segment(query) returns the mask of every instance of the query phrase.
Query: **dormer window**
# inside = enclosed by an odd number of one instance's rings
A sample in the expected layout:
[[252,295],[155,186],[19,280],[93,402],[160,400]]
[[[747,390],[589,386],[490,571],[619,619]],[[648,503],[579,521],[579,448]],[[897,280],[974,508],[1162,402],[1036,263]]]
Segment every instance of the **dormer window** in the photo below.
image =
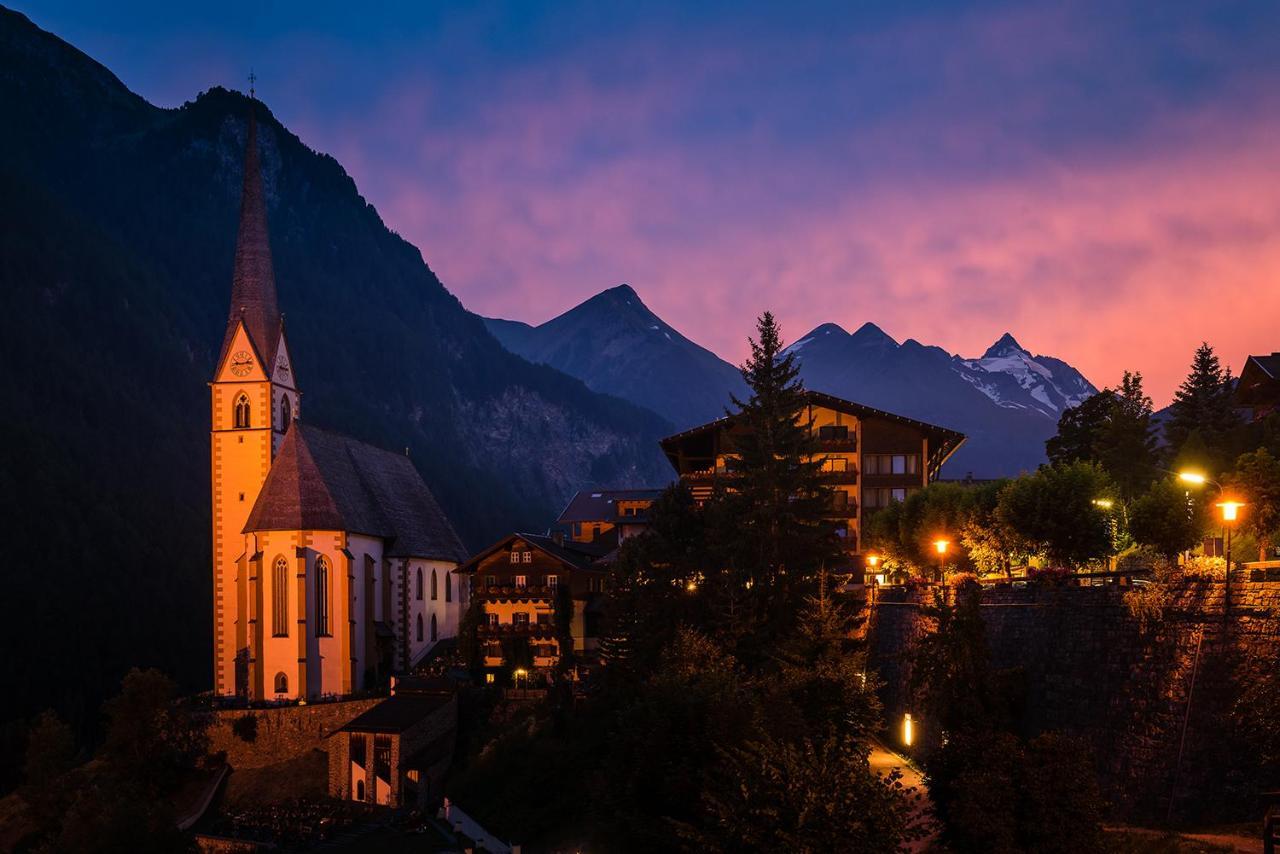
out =
[[235,429],[244,429],[250,427],[250,404],[247,394],[241,393],[236,400],[234,406],[234,416],[233,421]]

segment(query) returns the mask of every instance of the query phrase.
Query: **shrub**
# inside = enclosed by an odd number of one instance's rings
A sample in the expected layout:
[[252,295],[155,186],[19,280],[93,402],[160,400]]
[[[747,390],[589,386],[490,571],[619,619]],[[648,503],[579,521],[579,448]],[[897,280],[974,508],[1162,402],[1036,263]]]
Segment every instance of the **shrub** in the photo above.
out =
[[1145,634],[1163,622],[1166,610],[1172,598],[1165,585],[1161,583],[1152,584],[1132,587],[1124,593],[1123,601],[1130,616],[1138,622],[1140,632]]
[[1197,555],[1189,559],[1182,569],[1184,577],[1200,580],[1221,580],[1225,578],[1226,564],[1225,558],[1201,555]]
[[233,733],[244,742],[249,743],[255,743],[258,729],[258,719],[257,715],[252,713],[235,719],[231,727]]

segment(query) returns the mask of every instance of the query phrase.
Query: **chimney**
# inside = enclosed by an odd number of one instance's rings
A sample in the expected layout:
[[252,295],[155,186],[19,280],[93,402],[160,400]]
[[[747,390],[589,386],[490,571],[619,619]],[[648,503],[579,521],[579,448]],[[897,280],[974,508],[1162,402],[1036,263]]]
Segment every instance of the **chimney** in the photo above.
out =
[[564,546],[564,534],[563,530],[557,530],[552,532],[552,541],[558,546]]

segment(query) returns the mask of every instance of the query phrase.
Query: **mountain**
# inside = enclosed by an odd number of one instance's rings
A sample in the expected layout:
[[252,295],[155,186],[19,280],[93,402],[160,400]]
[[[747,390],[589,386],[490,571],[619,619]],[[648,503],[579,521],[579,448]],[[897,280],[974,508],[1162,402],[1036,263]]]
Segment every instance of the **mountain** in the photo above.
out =
[[631,286],[625,284],[603,291],[574,308],[536,327],[518,321],[486,319],[490,332],[511,351],[533,362],[548,365],[582,380],[590,389],[618,396],[659,413],[677,429],[684,429],[722,416],[732,394],[741,397],[748,392],[738,370],[708,350],[690,341],[649,309]]
[[0,511],[9,564],[6,619],[0,622],[0,682],[10,691],[6,711],[21,716],[50,704],[83,720],[96,720],[97,699],[114,689],[125,665],[159,665],[193,689],[207,687],[210,657],[209,382],[228,313],[246,123],[250,108],[257,110],[275,272],[306,420],[409,454],[472,549],[510,529],[540,529],[581,486],[659,485],[670,477],[655,440],[670,427],[660,416],[507,352],[441,283],[414,247],[389,230],[335,159],[310,150],[259,102],[216,88],[175,109],[158,109],[127,89],[108,69],[13,11],[0,10],[0,289],[5,299],[0,391],[8,416],[0,421]]
[[944,469],[946,476],[996,477],[1032,469],[1044,461],[1044,441],[1055,433],[1059,414],[1097,391],[1077,370],[1059,359],[1031,354],[1007,332],[977,359],[968,359],[910,339],[900,344],[871,322],[851,334],[835,323],[822,324],[787,348],[798,362],[807,387],[963,431],[969,438]]

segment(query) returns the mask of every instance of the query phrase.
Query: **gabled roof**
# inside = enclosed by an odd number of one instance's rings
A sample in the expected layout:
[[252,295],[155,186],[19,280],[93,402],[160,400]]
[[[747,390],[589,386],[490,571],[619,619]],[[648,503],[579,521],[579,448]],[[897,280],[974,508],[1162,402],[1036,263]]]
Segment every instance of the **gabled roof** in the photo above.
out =
[[386,555],[462,562],[467,554],[450,523],[409,458],[294,420],[288,431],[245,526],[244,532],[279,530],[335,530],[380,537],[387,540]]
[[663,493],[661,489],[628,489],[624,490],[582,490],[577,493],[558,517],[557,522],[564,524],[579,522],[608,521],[617,519],[617,502],[633,500],[654,501]]
[[1264,355],[1252,355],[1248,357],[1242,370],[1234,392],[1235,402],[1246,405],[1263,403],[1272,404],[1280,395],[1280,352]]
[[265,361],[263,367],[269,377],[272,373],[281,327],[269,240],[265,196],[261,173],[261,160],[257,142],[256,119],[251,105],[248,125],[243,174],[242,193],[233,277],[232,293],[227,326],[218,361],[219,366],[224,362],[234,336],[237,322],[242,320],[258,356]]
[[401,733],[415,726],[432,713],[452,702],[454,698],[452,694],[403,694],[397,693],[367,710],[343,726],[339,731],[374,733]]
[[[910,418],[816,391],[805,390],[804,394],[810,405],[824,407],[863,418],[874,418],[912,427],[931,437],[937,451],[934,456],[939,457],[934,465],[939,466],[966,440],[964,434],[952,429]],[[731,426],[737,415],[726,415],[713,421],[661,439],[660,444],[672,465],[677,466],[674,457],[678,444],[682,440]]]
[[569,541],[557,542],[553,537],[523,533],[513,533],[503,537],[475,554],[465,561],[456,571],[465,573],[475,570],[483,560],[496,552],[507,548],[515,540],[521,540],[551,557],[572,568],[582,570],[600,570],[604,568],[596,563],[612,550],[611,546]]

